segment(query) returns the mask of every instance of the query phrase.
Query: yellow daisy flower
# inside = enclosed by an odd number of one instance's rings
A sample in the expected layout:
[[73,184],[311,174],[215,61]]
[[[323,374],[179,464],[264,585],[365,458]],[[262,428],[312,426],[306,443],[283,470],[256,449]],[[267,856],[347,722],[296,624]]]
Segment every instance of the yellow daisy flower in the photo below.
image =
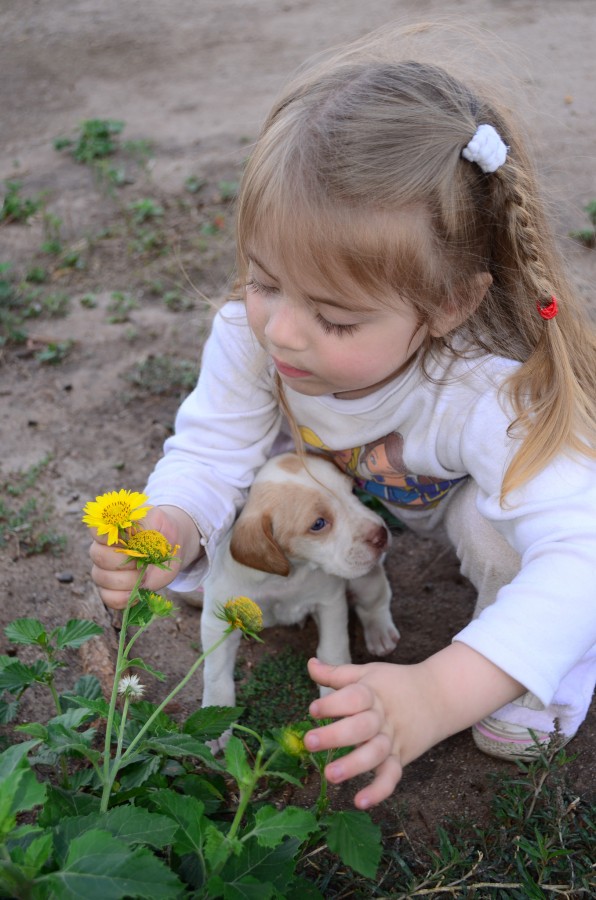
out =
[[143,518],[151,507],[143,505],[147,502],[148,497],[142,493],[120,490],[119,492],[113,491],[96,497],[95,501],[89,501],[85,506],[82,521],[91,528],[96,528],[99,535],[108,534],[108,544],[111,545],[117,542],[120,536],[120,532],[131,527],[133,523]]
[[130,557],[138,559],[140,563],[144,562],[159,566],[163,566],[174,558],[179,548],[178,544],[173,547],[159,531],[149,529],[136,531],[126,540],[121,540],[122,547],[114,548],[118,552],[125,554]]
[[262,612],[259,606],[249,598],[244,596],[238,596],[230,600],[224,604],[221,614],[221,618],[228,622],[234,629],[238,629],[246,634],[254,636],[254,633],[262,630],[263,626]]

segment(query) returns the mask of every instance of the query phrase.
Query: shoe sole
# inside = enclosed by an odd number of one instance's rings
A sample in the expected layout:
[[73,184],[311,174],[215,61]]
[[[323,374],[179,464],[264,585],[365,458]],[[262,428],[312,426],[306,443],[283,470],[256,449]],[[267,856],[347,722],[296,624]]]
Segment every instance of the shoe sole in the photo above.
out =
[[512,741],[488,735],[479,730],[477,726],[473,726],[472,731],[473,739],[478,749],[489,756],[514,762],[518,760],[533,760],[539,758],[544,750],[548,750],[555,740],[557,749],[561,749],[571,740],[572,736],[557,736],[552,740],[550,735],[537,735],[539,746],[533,741],[526,743],[518,740]]

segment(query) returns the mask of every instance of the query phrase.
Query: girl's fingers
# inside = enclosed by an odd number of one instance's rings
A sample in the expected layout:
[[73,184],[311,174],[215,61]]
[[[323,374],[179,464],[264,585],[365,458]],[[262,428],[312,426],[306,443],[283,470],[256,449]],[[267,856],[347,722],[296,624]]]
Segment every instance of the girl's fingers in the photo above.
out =
[[355,805],[360,809],[367,809],[381,802],[390,796],[401,779],[403,771],[402,767],[398,760],[394,755],[390,755],[376,770],[374,780],[366,787],[357,793],[354,798]]
[[339,666],[328,665],[313,657],[308,660],[307,666],[310,677],[320,685],[338,689],[355,682],[361,677],[366,666],[347,664]]
[[348,685],[315,700],[310,704],[309,711],[313,718],[337,718],[347,716],[353,716],[372,708],[375,699],[369,688],[361,683]]
[[130,592],[136,583],[137,577],[137,571],[129,569],[115,570],[100,568],[93,564],[91,572],[92,579],[99,588],[121,592],[126,591]]
[[89,552],[92,562],[96,565],[98,569],[113,570],[128,570],[136,568],[135,561],[122,554],[118,553],[111,547],[106,544],[100,543],[94,540],[90,545]]
[[330,782],[337,784],[361,774],[377,769],[386,761],[391,751],[391,744],[387,735],[377,733],[369,740],[357,747],[348,754],[333,761],[326,766],[325,773]]
[[304,737],[304,743],[307,749],[311,752],[341,747],[347,747],[368,741],[379,733],[381,724],[378,714],[370,709],[353,715],[349,715],[323,727],[308,731]]
[[103,603],[111,609],[120,610],[125,608],[130,597],[130,591],[116,591],[105,588],[98,587],[98,590]]

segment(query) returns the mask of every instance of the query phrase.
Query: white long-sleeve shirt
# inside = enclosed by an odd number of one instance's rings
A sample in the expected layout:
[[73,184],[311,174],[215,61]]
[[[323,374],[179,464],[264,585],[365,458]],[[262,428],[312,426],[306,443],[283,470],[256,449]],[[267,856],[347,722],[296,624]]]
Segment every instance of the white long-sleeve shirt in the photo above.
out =
[[[478,484],[478,510],[522,557],[521,570],[511,583],[501,589],[495,601],[455,637],[498,665],[548,705],[564,675],[596,644],[596,463],[561,454],[538,475],[500,504],[503,475],[516,448],[516,441],[506,433],[512,419],[498,388],[518,363],[488,355],[478,359],[453,359],[446,354],[428,365],[426,375],[418,365],[411,365],[402,375],[368,396],[348,401],[329,395],[311,397],[285,388],[286,399],[308,447],[326,453],[406,522],[431,531],[441,518],[450,489],[469,476]],[[203,537],[206,556],[179,576],[173,586],[185,592],[199,585],[219,540],[231,526],[255,474],[269,456],[284,422],[275,395],[273,363],[249,330],[243,303],[230,301],[217,315],[204,350],[199,383],[178,409],[175,434],[165,442],[164,454],[150,477],[147,488],[151,504],[180,506],[193,518]]]

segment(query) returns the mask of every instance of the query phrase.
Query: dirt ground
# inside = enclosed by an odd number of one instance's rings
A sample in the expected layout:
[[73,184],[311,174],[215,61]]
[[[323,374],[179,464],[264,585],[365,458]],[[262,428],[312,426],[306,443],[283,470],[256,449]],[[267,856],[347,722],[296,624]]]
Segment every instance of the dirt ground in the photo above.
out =
[[[106,648],[112,647],[113,624],[90,590],[86,531],[79,521],[83,504],[98,493],[122,487],[140,490],[170,431],[182,389],[148,382],[147,358],[170,357],[197,366],[208,315],[201,295],[217,298],[225,292],[233,272],[230,193],[249,144],[282,80],[307,54],[395,19],[412,22],[441,14],[456,24],[477,23],[513,46],[521,83],[536,93],[530,111],[540,161],[569,261],[580,290],[593,302],[596,253],[566,238],[568,231],[586,226],[585,204],[596,197],[596,74],[593,61],[596,31],[593,0],[462,0],[445,4],[439,0],[325,0],[168,0],[52,0],[9,0],[0,7],[0,181],[20,180],[24,196],[46,191],[45,209],[25,224],[0,224],[0,263],[11,261],[11,277],[22,280],[34,265],[48,272],[38,296],[67,296],[71,311],[61,318],[44,315],[26,321],[27,343],[0,348],[1,481],[5,490],[22,473],[43,462],[35,487],[39,508],[48,510],[48,527],[68,538],[65,555],[27,555],[27,541],[17,529],[0,550],[1,626],[18,616],[35,616],[52,626],[85,614],[106,625]],[[452,557],[432,542],[406,534],[396,539],[387,565],[395,589],[394,614],[403,636],[392,660],[413,663],[444,645],[470,616],[474,596]],[[397,791],[375,814],[391,835],[404,828],[430,838],[443,818],[462,815],[481,822],[490,802],[490,773],[508,767],[477,753],[468,734],[459,734],[409,766]],[[152,142],[144,166],[123,151],[115,160],[127,169],[126,184],[115,187],[52,146],[57,137],[74,134],[82,121],[94,118],[123,120],[123,140]],[[198,611],[181,602],[177,617],[154,628],[139,649],[148,662],[167,671],[173,685],[193,661],[198,635]],[[569,770],[574,790],[587,796],[596,776],[595,708],[572,746],[576,757]],[[306,654],[315,649],[315,630],[274,629],[263,647],[245,646],[246,664],[253,665],[262,652],[276,653],[289,643]],[[161,205],[154,232],[143,231],[127,205],[148,196]],[[61,244],[73,252],[69,263],[40,249],[58,219]],[[110,661],[96,644],[94,652],[70,661],[108,674]],[[73,340],[63,361],[53,365],[39,361],[39,350]],[[181,696],[180,707],[187,713],[200,701],[199,682]],[[353,657],[364,662],[366,654],[358,628],[354,626]],[[351,788],[333,790],[336,805],[349,805]],[[114,315],[115,291],[132,301]],[[46,711],[34,702],[22,715],[44,717]],[[1,634],[0,653],[12,650]]]

